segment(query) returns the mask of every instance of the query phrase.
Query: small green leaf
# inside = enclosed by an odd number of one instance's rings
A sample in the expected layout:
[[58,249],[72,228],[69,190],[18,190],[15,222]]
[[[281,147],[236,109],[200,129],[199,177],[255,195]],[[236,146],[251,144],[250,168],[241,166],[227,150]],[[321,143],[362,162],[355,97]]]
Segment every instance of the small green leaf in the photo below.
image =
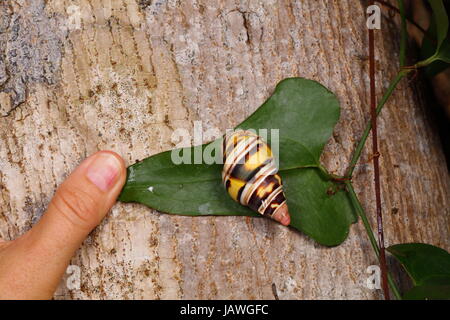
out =
[[[356,221],[356,216],[346,192],[340,189],[339,185],[333,182],[318,168],[320,164],[319,159],[325,144],[329,138],[339,117],[339,104],[334,94],[318,83],[310,80],[299,78],[291,78],[282,81],[278,84],[272,96],[246,120],[237,127],[246,129],[279,129],[280,176],[282,177],[291,217],[291,226],[305,233],[321,244],[331,246],[340,244],[347,237],[350,224]],[[175,164],[171,158],[171,152],[167,151],[148,158],[129,167],[126,184],[118,200],[125,202],[139,202],[163,212],[184,215],[235,215],[260,216],[247,208],[233,201],[226,192],[221,181],[222,164]],[[203,146],[199,150],[204,151],[208,147],[220,144],[220,139]],[[183,148],[183,152],[189,152],[192,160],[194,148]],[[268,142],[272,141],[269,133]]]
[[444,41],[439,50],[439,52],[437,56],[437,59],[447,63],[447,67],[449,66],[448,63],[450,63],[450,42],[448,39]]
[[436,22],[437,48],[438,49],[439,49],[441,45],[446,38],[448,32],[449,22],[446,10],[442,0],[429,0],[431,6],[433,11],[434,21]]
[[414,287],[403,295],[403,299],[408,300],[450,300],[450,277],[440,276],[436,277],[431,277],[426,279],[425,284],[419,285]]
[[428,77],[432,77],[443,71],[449,67],[450,57],[450,41],[447,37],[443,42],[438,49],[437,46],[437,31],[435,18],[436,17],[432,16],[430,26],[427,31],[427,35],[423,38],[422,45],[420,51],[421,59],[426,60],[432,57],[432,61],[426,67],[426,73]]
[[391,246],[387,249],[402,265],[412,280],[414,285],[412,289],[404,295],[404,299],[450,299],[450,254],[441,248],[426,244],[418,243],[410,243],[408,244],[400,244]]
[[414,285],[419,285],[424,284],[426,279],[435,276],[450,276],[450,254],[443,249],[428,244],[418,243],[410,243],[406,244],[400,244],[391,246],[387,249],[403,266],[413,281]]

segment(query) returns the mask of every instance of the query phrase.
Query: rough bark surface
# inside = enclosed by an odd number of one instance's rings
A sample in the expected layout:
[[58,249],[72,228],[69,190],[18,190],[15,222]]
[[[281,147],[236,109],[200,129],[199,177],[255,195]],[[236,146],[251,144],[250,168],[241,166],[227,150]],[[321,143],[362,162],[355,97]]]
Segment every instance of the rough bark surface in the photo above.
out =
[[[277,82],[286,77],[299,76],[317,80],[336,93],[342,106],[341,119],[321,161],[334,173],[343,174],[369,115],[368,98],[367,35],[365,25],[365,8],[359,1],[217,0],[210,1],[60,0],[8,0],[0,4],[0,238],[14,239],[32,226],[42,215],[56,188],[84,157],[100,149],[112,149],[121,154],[129,164],[173,147],[170,134],[177,128],[192,129],[194,121],[201,120],[204,130],[215,128],[225,131],[243,120],[271,94]],[[380,298],[380,291],[366,288],[367,267],[377,263],[361,223],[352,226],[348,239],[340,246],[333,248],[319,246],[306,236],[265,219],[230,217],[185,217],[162,214],[140,205],[118,203],[106,219],[88,238],[70,263],[80,268],[81,286],[73,288],[69,273],[62,282],[54,298],[69,299],[99,298],[274,299],[273,283],[280,299],[331,298]],[[403,81],[387,105],[379,121],[383,206],[387,245],[403,242],[424,242],[450,249],[449,213],[450,186],[445,162],[417,80]],[[377,90],[382,95],[398,64],[398,22],[389,22],[386,15],[376,37]],[[374,216],[373,167],[367,162],[370,155],[365,153],[355,173],[355,186],[368,213]]]

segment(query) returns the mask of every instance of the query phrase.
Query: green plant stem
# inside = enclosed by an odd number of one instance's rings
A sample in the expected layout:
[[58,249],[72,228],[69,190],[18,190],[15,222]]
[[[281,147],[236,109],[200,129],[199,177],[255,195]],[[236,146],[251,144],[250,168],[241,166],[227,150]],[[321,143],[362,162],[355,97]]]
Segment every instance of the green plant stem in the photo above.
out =
[[[426,66],[437,60],[437,53],[432,56],[424,60],[420,61],[414,65],[409,67],[402,67],[391,82],[387,90],[378,104],[376,110],[376,114],[378,115],[389,98],[391,96],[400,80],[410,72]],[[361,155],[367,139],[369,135],[372,127],[370,120],[367,124],[363,135],[359,141],[349,165],[347,172],[345,176],[347,179],[351,179],[352,176],[357,163]]]
[[[380,260],[380,250],[373,232],[364,210],[355,192],[352,184],[350,181],[346,181],[345,184],[349,193],[351,200],[354,205],[358,215],[361,219],[368,235],[371,244],[376,254],[378,260]],[[387,274],[389,286],[397,299],[401,301],[401,295],[389,271]]]
[[[364,132],[362,137],[359,142],[350,163],[348,171],[346,175],[347,181],[344,182],[348,190],[351,199],[359,216],[361,219],[365,228],[372,246],[379,261],[380,259],[380,250],[378,244],[364,210],[354,190],[350,180],[352,176],[357,163],[362,153],[366,141],[370,133],[372,126],[371,122],[369,121]],[[402,69],[395,77],[389,86],[386,92],[378,104],[376,110],[377,115],[380,113],[387,100],[391,96],[397,85],[406,74],[412,70],[406,69]],[[388,284],[397,299],[401,299],[400,293],[390,273],[387,271]]]
[[438,52],[435,53],[435,54],[430,57],[415,64],[411,69],[425,67],[432,63],[433,62],[437,60],[438,60]]
[[364,210],[354,190],[353,185],[349,182],[345,182],[345,184],[349,193],[351,199],[356,209],[356,210],[362,221],[368,234],[369,239],[378,259],[379,255],[379,248],[371,227]]
[[401,67],[405,66],[406,62],[406,58],[407,38],[407,26],[405,9],[403,0],[397,0],[401,17],[401,31],[400,50],[399,59],[400,67]]
[[[372,127],[370,120],[363,134],[356,148],[348,168],[346,176],[347,178],[351,178],[357,163],[361,155],[363,149]],[[391,96],[397,85],[400,81],[407,73],[412,71],[407,69],[402,69],[395,77],[389,86],[386,92],[382,98],[379,102],[376,109],[376,114],[378,115],[382,109],[389,97]]]

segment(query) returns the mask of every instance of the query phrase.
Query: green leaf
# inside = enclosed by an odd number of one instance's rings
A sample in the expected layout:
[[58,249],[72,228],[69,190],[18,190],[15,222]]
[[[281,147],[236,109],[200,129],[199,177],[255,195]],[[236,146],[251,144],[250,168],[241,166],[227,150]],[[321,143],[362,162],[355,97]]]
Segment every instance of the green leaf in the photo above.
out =
[[[339,103],[334,94],[315,81],[299,78],[288,78],[279,83],[271,97],[249,117],[237,127],[244,129],[278,129],[280,145],[280,169],[313,166],[319,166],[319,159],[323,149],[331,135],[334,127],[339,118],[340,112]],[[271,140],[269,135],[268,144]]]
[[441,45],[446,38],[448,32],[449,22],[446,10],[442,0],[429,0],[429,2],[431,6],[433,11],[434,21],[436,22],[437,48],[438,49],[439,49]]
[[427,31],[427,35],[423,38],[422,45],[420,51],[421,59],[425,60],[433,57],[432,62],[426,66],[426,73],[428,77],[432,77],[443,71],[449,67],[450,57],[450,41],[448,38],[443,41],[438,50],[437,45],[437,31],[435,18],[436,17],[432,16],[430,26]]
[[443,249],[428,244],[418,243],[410,243],[406,244],[400,244],[391,246],[387,249],[403,266],[412,279],[415,285],[419,285],[424,283],[426,279],[432,276],[450,276],[450,254]]
[[403,299],[408,300],[450,300],[450,277],[436,276],[438,277],[432,277],[427,279],[425,284],[420,285],[414,287],[403,295]]
[[406,244],[400,244],[391,246],[387,249],[403,266],[413,281],[416,286],[424,283],[426,279],[432,276],[450,276],[450,254],[443,249],[428,244],[418,243],[410,243]]
[[318,169],[312,168],[307,169],[298,169],[283,171],[280,173],[283,179],[289,210],[291,214],[291,226],[303,232],[321,244],[329,246],[337,245],[341,243],[346,239],[349,229],[349,225],[357,221],[356,214],[346,191],[342,190],[340,186],[324,177]]
[[437,56],[437,59],[447,63],[447,67],[449,66],[448,63],[450,63],[450,41],[447,39],[448,40],[444,41],[439,50],[439,52]]
[[[299,78],[291,78],[282,81],[278,84],[272,96],[257,110],[238,127],[244,129],[269,129],[268,142],[271,143],[270,129],[279,129],[280,174],[282,178],[291,216],[291,226],[305,233],[321,244],[331,246],[340,244],[347,237],[350,224],[356,221],[356,216],[346,193],[321,170],[319,159],[325,144],[329,138],[339,117],[339,104],[334,94],[318,83],[310,80]],[[175,164],[171,158],[171,152],[167,151],[146,159],[129,167],[127,182],[118,200],[126,202],[139,202],[163,212],[184,215],[230,215],[261,216],[233,201],[226,192],[221,181],[222,164]],[[214,146],[220,146],[221,139],[202,146],[174,150],[175,154],[185,154],[192,161],[195,150],[203,152]]]
[[422,43],[420,52],[422,60],[415,65],[419,67],[426,67],[426,72],[429,77],[432,77],[447,68],[450,61],[450,40],[447,36],[448,34],[449,22],[447,12],[442,0],[429,0],[433,12],[429,29],[427,31]]
[[450,299],[450,254],[441,248],[426,244],[420,243],[410,243],[408,244],[400,244],[391,246],[387,249],[402,265],[412,280],[414,285],[412,290],[405,294],[404,299],[441,299],[443,298]]
[[[221,182],[221,165],[185,164],[175,165],[171,159],[171,151],[167,151],[148,158],[129,167],[126,184],[118,200],[125,202],[138,202],[163,212],[184,215],[248,215],[259,216],[250,210],[233,201],[226,192]],[[192,148],[186,148],[183,150],[192,150]],[[203,151],[206,146],[202,146]]]

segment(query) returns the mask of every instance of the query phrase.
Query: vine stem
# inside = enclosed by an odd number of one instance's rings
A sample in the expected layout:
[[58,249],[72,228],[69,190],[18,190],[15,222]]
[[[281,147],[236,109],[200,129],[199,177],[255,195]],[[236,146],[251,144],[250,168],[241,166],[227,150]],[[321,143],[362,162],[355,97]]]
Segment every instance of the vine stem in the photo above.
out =
[[[362,221],[368,235],[371,244],[375,252],[378,259],[380,259],[380,249],[378,245],[372,229],[369,222],[364,210],[354,190],[352,183],[349,181],[344,181],[349,195],[358,215]],[[394,295],[398,300],[402,300],[400,292],[395,283],[390,273],[387,271],[387,281]]]
[[[380,155],[378,147],[377,113],[376,110],[376,90],[375,67],[375,48],[374,29],[370,27],[368,31],[369,41],[369,63],[370,97],[370,109],[372,133],[372,147],[374,175],[374,183],[376,207],[377,227],[379,250],[379,257],[383,291],[385,300],[390,300],[390,296],[387,277],[387,266],[385,253],[384,236],[382,212],[380,174],[379,157]],[[401,65],[403,65],[405,54],[405,49],[402,42],[400,55]],[[373,5],[374,0],[370,0],[370,4]]]
[[[374,78],[373,33],[369,32],[370,59],[371,79],[371,121],[368,122],[361,138],[358,143],[347,170],[346,174],[342,177],[331,175],[330,177],[335,180],[345,184],[349,195],[358,215],[361,219],[368,235],[371,244],[382,267],[384,254],[378,245],[371,227],[364,210],[355,192],[351,181],[356,165],[360,158],[367,139],[373,126],[376,130],[376,121],[374,121],[381,111],[387,101],[394,91],[399,82],[410,72],[426,66],[438,59],[438,52],[427,59],[418,62],[412,66],[405,66],[406,59],[406,52],[407,36],[406,23],[407,17],[405,16],[403,0],[398,0],[400,9],[394,8],[401,14],[402,20],[400,51],[400,69],[389,85],[383,96],[375,108],[374,96]],[[385,271],[386,281],[391,289],[395,297],[400,300],[402,299],[399,291],[390,273],[386,267]],[[377,193],[377,213],[381,207],[380,198],[378,194],[379,189]],[[374,152],[374,158],[378,158],[378,152]],[[382,236],[379,243],[384,245]],[[384,1],[377,1],[381,3],[387,3]],[[378,221],[378,227],[382,221]],[[425,36],[429,35],[425,31]],[[374,0],[369,1],[373,4]],[[385,294],[386,297],[386,291],[383,287]],[[378,220],[380,215],[377,215]]]
[[[380,249],[364,210],[355,192],[351,181],[356,165],[359,160],[368,137],[372,128],[372,122],[369,121],[360,140],[359,141],[351,160],[345,176],[338,179],[345,184],[349,195],[358,215],[362,221],[367,233],[372,246],[379,261],[380,258]],[[378,115],[387,101],[394,91],[399,82],[410,72],[420,67],[426,66],[435,60],[434,56],[419,62],[410,68],[406,67],[401,68],[394,78],[383,96],[376,106],[376,115]],[[402,299],[400,292],[395,283],[390,273],[387,271],[387,281],[395,297],[400,300]]]
[[[358,143],[346,173],[345,177],[350,178],[352,177],[354,170],[363,150],[364,146],[372,128],[372,124],[370,121],[366,126],[366,127],[362,136]],[[389,86],[387,90],[382,98],[379,102],[376,108],[376,114],[378,115],[381,111],[386,102],[391,95],[395,89],[397,85],[404,76],[412,70],[406,69],[402,69],[395,77]]]
[[404,2],[403,0],[397,0],[399,8],[399,12],[401,17],[401,34],[400,47],[399,60],[400,66],[401,68],[405,66],[406,64],[406,58],[407,36],[407,26],[406,21],[407,21]]
[[[402,38],[400,52],[400,70],[391,82],[387,90],[377,105],[375,93],[375,74],[374,51],[374,31],[369,29],[370,94],[371,104],[371,118],[364,131],[363,135],[359,141],[349,165],[344,182],[348,190],[353,203],[364,225],[372,246],[380,263],[382,279],[382,285],[385,298],[389,299],[389,286],[397,299],[401,299],[401,296],[387,268],[384,247],[384,237],[382,224],[381,197],[379,171],[377,130],[377,117],[385,104],[394,91],[396,87],[403,77],[416,68],[405,68],[406,44],[406,28],[403,1],[399,0],[400,12],[402,16]],[[361,155],[368,137],[372,129],[373,151],[374,175],[378,233],[378,245],[364,210],[358,199],[351,183],[351,179],[357,163]]]

